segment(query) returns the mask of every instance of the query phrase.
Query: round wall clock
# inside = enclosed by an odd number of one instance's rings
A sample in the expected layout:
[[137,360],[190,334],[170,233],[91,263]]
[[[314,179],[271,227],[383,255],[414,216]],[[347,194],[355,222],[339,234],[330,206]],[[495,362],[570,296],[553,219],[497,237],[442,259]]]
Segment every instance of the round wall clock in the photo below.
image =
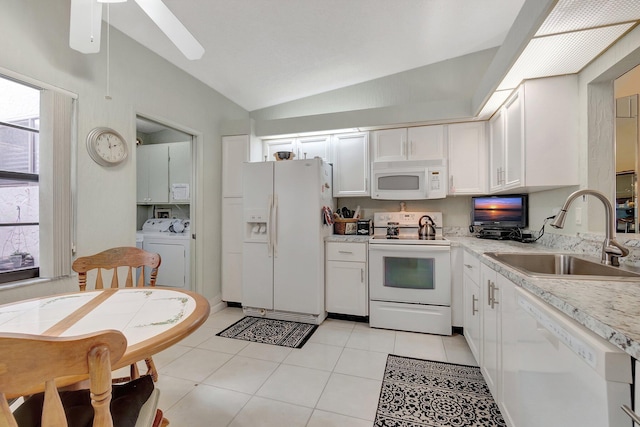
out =
[[123,137],[116,131],[105,127],[99,127],[94,129],[88,134],[86,142],[88,153],[95,162],[103,166],[114,166],[119,164],[126,159],[128,152],[128,148],[127,143]]

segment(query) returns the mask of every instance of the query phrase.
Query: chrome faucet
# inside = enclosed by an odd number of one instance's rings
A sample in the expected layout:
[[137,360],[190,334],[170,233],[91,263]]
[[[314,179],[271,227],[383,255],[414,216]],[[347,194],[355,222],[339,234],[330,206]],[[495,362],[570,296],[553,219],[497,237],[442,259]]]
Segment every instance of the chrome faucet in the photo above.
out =
[[594,196],[602,202],[605,208],[605,219],[606,223],[605,238],[602,248],[601,263],[614,266],[619,266],[619,258],[629,255],[629,250],[618,242],[615,237],[616,230],[615,223],[616,218],[614,209],[608,198],[602,193],[595,190],[585,189],[579,190],[569,195],[559,213],[550,225],[555,228],[562,229],[566,218],[567,211],[572,202],[579,196],[590,195]]

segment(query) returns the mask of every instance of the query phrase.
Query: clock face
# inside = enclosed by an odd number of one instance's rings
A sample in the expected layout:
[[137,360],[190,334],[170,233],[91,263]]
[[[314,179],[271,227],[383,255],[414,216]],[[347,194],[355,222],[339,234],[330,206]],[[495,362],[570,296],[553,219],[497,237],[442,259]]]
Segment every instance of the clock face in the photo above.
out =
[[128,151],[126,141],[116,132],[107,128],[96,128],[90,132],[87,138],[87,148],[90,155],[94,161],[103,166],[113,166],[119,164],[127,157]]

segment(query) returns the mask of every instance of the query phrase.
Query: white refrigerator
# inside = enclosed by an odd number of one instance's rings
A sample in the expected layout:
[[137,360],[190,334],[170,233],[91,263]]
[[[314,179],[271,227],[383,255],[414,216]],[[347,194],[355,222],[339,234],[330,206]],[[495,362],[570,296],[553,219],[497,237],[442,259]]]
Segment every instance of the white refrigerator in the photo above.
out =
[[332,197],[332,166],[319,158],[305,160],[290,160],[273,162],[245,163],[243,167],[244,231],[243,254],[243,307],[245,314],[285,320],[291,320],[320,324],[326,316],[324,298],[324,237],[332,233],[332,227],[323,223],[323,205],[334,209],[334,201]]

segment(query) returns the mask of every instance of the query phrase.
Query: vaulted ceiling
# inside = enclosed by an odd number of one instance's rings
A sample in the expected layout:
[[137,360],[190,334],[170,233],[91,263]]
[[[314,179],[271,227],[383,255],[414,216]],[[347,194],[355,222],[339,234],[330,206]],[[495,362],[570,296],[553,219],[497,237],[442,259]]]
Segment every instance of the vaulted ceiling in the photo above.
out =
[[187,60],[134,1],[111,4],[103,16],[112,26],[224,95],[247,110],[252,111],[381,78],[501,45],[525,0],[206,0],[162,0],[205,48],[204,57],[194,61]]

